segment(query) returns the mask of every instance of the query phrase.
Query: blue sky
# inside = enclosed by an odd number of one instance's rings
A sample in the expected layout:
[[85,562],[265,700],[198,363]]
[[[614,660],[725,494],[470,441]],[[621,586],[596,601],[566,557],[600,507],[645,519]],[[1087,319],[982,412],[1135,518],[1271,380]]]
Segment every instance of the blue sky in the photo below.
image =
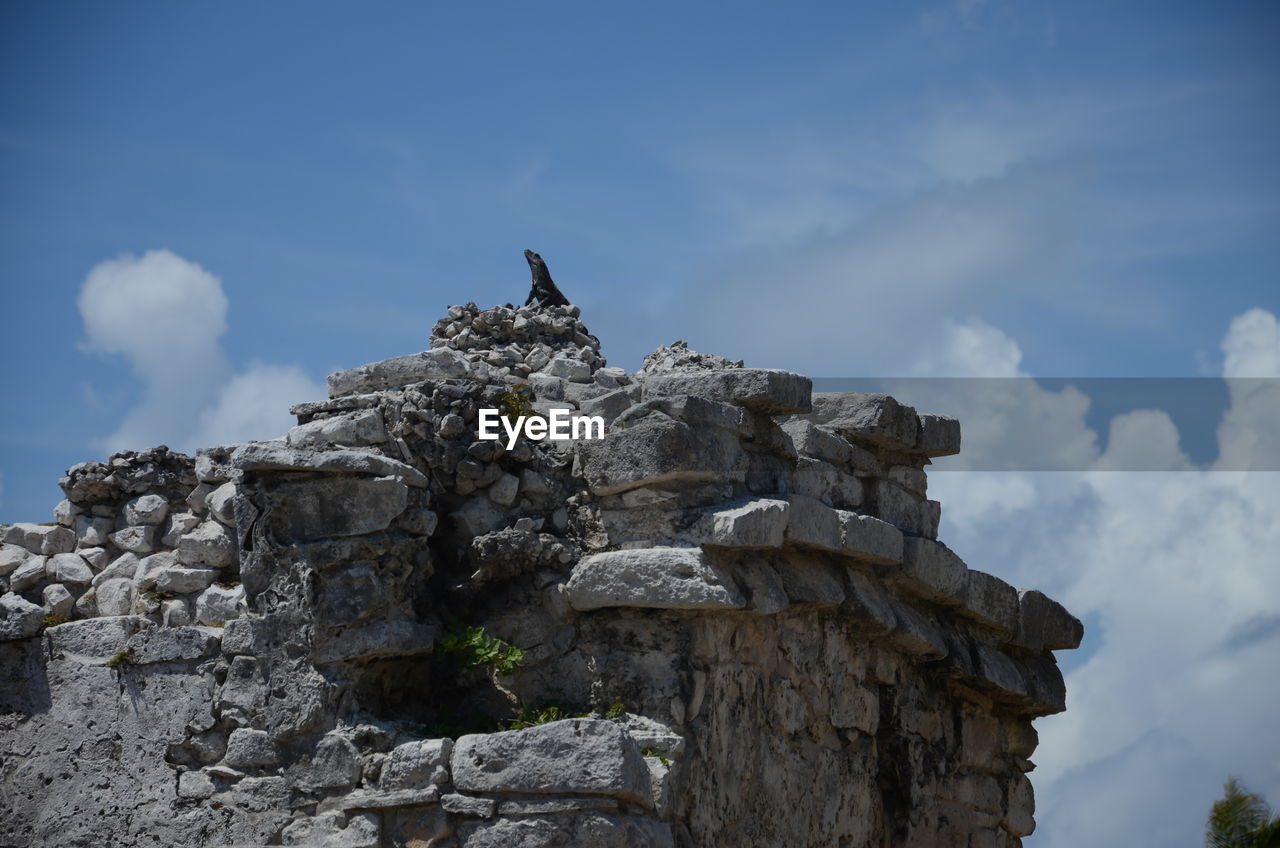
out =
[[[327,372],[422,349],[448,303],[519,301],[528,290],[523,248],[539,250],[614,363],[635,369],[646,351],[681,337],[700,349],[819,376],[1279,376],[1275,315],[1280,313],[1280,7],[1273,3],[1063,3],[963,0],[945,3],[621,4],[9,3],[0,8],[0,273],[4,296],[5,415],[0,416],[0,521],[47,520],[64,469],[115,447],[163,442],[178,447],[279,435],[290,403],[318,397]],[[1085,844],[1070,811],[1149,779],[1148,791],[1102,824],[1142,845],[1142,814],[1180,828],[1161,844],[1197,845],[1200,812],[1230,768],[1280,802],[1280,762],[1204,732],[1228,704],[1208,698],[1199,710],[1101,745],[1094,723],[1119,707],[1088,695],[1144,657],[1140,636],[1117,642],[1134,609],[1109,606],[1115,596],[1141,604],[1143,582],[1162,574],[1130,569],[1132,583],[1082,582],[1065,552],[1106,564],[1121,550],[1145,558],[1124,527],[1162,527],[1161,551],[1186,566],[1182,602],[1195,603],[1207,568],[1195,506],[1216,491],[1217,532],[1260,504],[1272,506],[1216,553],[1242,564],[1217,632],[1199,632],[1209,670],[1234,632],[1265,633],[1278,611],[1249,597],[1280,594],[1273,565],[1280,497],[1274,474],[1237,479],[1186,471],[1143,493],[1141,478],[942,476],[945,531],[973,565],[1057,590],[1100,630],[1073,676],[1072,728],[1046,734],[1061,771],[1036,771],[1043,831],[1029,845]],[[1087,465],[1109,461],[1097,445],[1161,446],[1162,420],[1124,418],[1107,433],[1075,421],[1071,397],[1047,391],[1040,400]],[[955,398],[967,432],[980,440],[986,412]],[[1135,678],[1121,688],[1149,716],[1151,680]],[[1237,716],[1234,743],[1276,730]],[[1151,632],[1172,633],[1152,607],[1143,607]],[[1107,549],[1077,550],[1083,532]]]

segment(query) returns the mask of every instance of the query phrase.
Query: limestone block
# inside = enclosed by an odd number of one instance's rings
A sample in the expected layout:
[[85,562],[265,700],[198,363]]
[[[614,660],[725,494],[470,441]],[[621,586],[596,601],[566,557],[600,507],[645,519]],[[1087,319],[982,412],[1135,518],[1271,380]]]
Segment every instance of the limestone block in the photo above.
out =
[[42,607],[29,602],[14,592],[9,592],[0,597],[0,641],[9,641],[27,638],[35,635],[40,631],[45,613]]
[[[148,556],[137,561],[133,576],[139,591],[149,591],[155,588],[157,575],[164,570],[180,567],[176,551],[167,551]],[[122,556],[108,568],[110,570],[123,560]]]
[[813,498],[802,495],[793,495],[789,497],[788,524],[786,530],[786,540],[798,545],[836,552],[843,548],[843,533],[839,513],[831,507]]
[[885,637],[894,645],[905,652],[921,659],[930,661],[940,659],[948,655],[949,651],[946,641],[942,635],[928,618],[908,604],[893,601],[895,620],[894,629]]
[[616,606],[675,609],[735,609],[745,607],[745,600],[731,579],[699,548],[648,548],[606,552],[585,557],[575,566],[567,585],[570,606],[580,611]]
[[112,543],[123,550],[135,553],[149,553],[155,549],[155,542],[158,536],[156,526],[145,525],[147,526],[130,526],[111,534],[110,539]]
[[600,811],[584,811],[572,816],[534,816],[514,818],[499,817],[493,820],[464,822],[458,829],[460,848],[546,848],[550,846],[589,846],[593,848],[674,848],[675,844],[670,823],[645,817]]
[[232,564],[236,557],[236,543],[232,530],[216,520],[207,520],[180,538],[177,547],[177,556],[180,563],[193,566],[201,565],[217,568],[224,568]]
[[506,525],[508,519],[506,513],[487,498],[471,498],[466,501],[461,508],[450,514],[458,533],[464,537],[473,537],[483,535]]
[[692,424],[704,424],[728,430],[740,436],[747,437],[752,435],[753,429],[747,411],[737,405],[689,395],[652,398],[635,405],[618,417],[618,424],[623,425],[643,418],[656,412],[676,420]]
[[44,556],[32,556],[27,559],[12,572],[9,578],[10,591],[21,593],[37,586],[45,579],[48,558]]
[[454,793],[441,795],[440,804],[446,812],[465,816],[485,819],[492,818],[496,811],[497,804],[494,799],[473,797]]
[[178,626],[174,627],[149,627],[140,631],[129,638],[128,645],[133,654],[133,663],[139,665],[175,662],[192,662],[216,656],[220,650],[221,631],[217,628]]
[[[502,816],[537,816],[571,812],[582,810],[601,810],[616,811],[620,805],[614,797],[602,796],[571,795],[573,796],[533,796],[515,799],[505,799],[499,803],[498,814]],[[646,763],[650,760],[655,758],[646,758]]]
[[329,445],[340,445],[352,447],[380,444],[388,441],[388,435],[379,409],[358,410],[333,417],[318,419],[290,428],[285,441],[292,447],[325,447]]
[[91,618],[98,615],[97,607],[96,588],[91,587],[80,596],[76,601],[74,608],[77,617],[84,618]]
[[785,587],[776,570],[766,560],[750,557],[737,562],[735,570],[748,594],[748,606],[752,611],[766,615],[776,614],[788,608],[790,604]]
[[228,739],[227,747],[223,762],[228,765],[237,768],[248,768],[275,765],[280,759],[269,736],[265,731],[247,728],[240,728],[232,731]]
[[716,370],[667,371],[648,375],[644,381],[642,391],[642,400],[683,395],[689,395],[713,400],[731,402],[767,415],[807,414],[811,408],[812,381],[808,378],[792,372],[775,369],[729,368]]
[[315,637],[313,644],[313,660],[317,663],[373,659],[379,657],[410,656],[432,653],[436,634],[434,626],[414,621],[397,620],[393,621],[379,621],[360,627],[350,627],[333,636]]
[[877,692],[855,680],[832,680],[832,690],[829,719],[833,726],[839,728],[854,728],[873,736],[879,727],[879,697]]
[[904,539],[903,566],[891,575],[890,579],[905,590],[936,603],[952,606],[959,605],[966,582],[967,565],[945,545],[936,541],[907,535]]
[[134,603],[137,599],[137,590],[132,579],[128,578],[109,578],[96,585],[97,614],[101,616],[119,616],[132,614]]
[[425,488],[428,479],[420,471],[402,462],[376,454],[350,450],[313,451],[291,448],[279,443],[250,443],[238,447],[229,460],[237,468],[248,471],[292,470],[326,472],[337,474],[365,474],[380,477],[395,477],[412,486]]
[[364,535],[386,529],[397,516],[404,512],[408,502],[408,489],[402,480],[392,477],[375,478],[347,476],[314,481],[291,481],[278,485],[273,492],[272,506],[266,514],[267,525],[278,538],[295,542],[313,541],[324,538]]
[[[290,796],[290,786],[284,777],[270,776],[266,777],[247,777],[240,780],[231,791],[233,805],[251,812],[263,812],[287,806]],[[376,848],[378,842],[362,842],[360,848]]]
[[76,539],[75,533],[65,527],[54,524],[49,525],[19,522],[12,525],[6,533],[5,542],[22,546],[33,554],[48,556],[60,553],[69,553],[75,549]]
[[55,554],[48,558],[46,565],[46,575],[52,580],[72,587],[87,588],[93,579],[94,575],[87,562],[77,554],[71,553]]
[[1002,638],[1010,637],[1019,626],[1019,603],[1017,591],[1003,580],[981,571],[970,569],[967,573],[966,582],[961,595],[962,606],[960,612],[997,631]]
[[235,482],[227,482],[214,489],[206,498],[206,506],[214,519],[229,527],[234,527],[235,523],[233,501],[237,494],[237,488]]
[[1035,828],[1034,814],[1035,804],[1032,784],[1025,774],[1015,773],[1010,779],[1007,789],[1006,812],[1000,823],[1001,827],[1011,835],[1019,838],[1031,835]]
[[427,805],[438,805],[440,793],[438,786],[431,786],[424,789],[410,789],[390,791],[379,791],[357,790],[346,795],[321,802],[317,809],[323,811],[333,809],[348,811],[357,810],[375,810]]
[[919,429],[917,437],[917,449],[927,457],[939,457],[958,454],[961,448],[961,429],[959,421],[951,417],[933,414],[919,414]]
[[62,526],[70,528],[74,526],[74,520],[82,511],[81,507],[64,498],[54,507],[53,514],[56,522]]
[[894,565],[902,562],[904,545],[902,532],[891,524],[874,517],[840,510],[838,514],[842,530],[842,552],[857,559],[881,565]]
[[369,391],[399,388],[428,379],[445,379],[465,377],[471,370],[465,354],[444,347],[373,363],[328,375],[328,394],[333,398]]
[[898,527],[906,534],[931,538],[936,537],[938,520],[940,513],[937,509],[937,502],[930,501],[887,479],[878,479],[873,483],[874,492],[875,514],[880,518]]
[[829,429],[848,439],[858,439],[895,450],[913,450],[917,444],[919,422],[914,409],[900,403],[888,395],[857,393],[818,393],[813,396],[812,421]]
[[632,406],[638,393],[634,387],[627,389],[618,389],[583,401],[580,408],[581,414],[591,416],[599,416],[603,418],[607,429],[625,410]]
[[219,576],[219,570],[205,566],[174,566],[159,569],[153,573],[156,591],[183,594],[201,591],[209,587]]
[[844,584],[832,566],[818,559],[797,556],[778,561],[775,565],[789,600],[793,604],[809,604],[823,606],[837,606],[845,599]]
[[74,608],[75,597],[63,584],[55,583],[45,586],[42,591],[43,609],[46,614],[54,615],[69,620]]
[[171,513],[167,520],[165,532],[160,541],[161,545],[167,548],[176,548],[180,537],[190,531],[201,523],[201,517],[192,512]]
[[162,496],[155,494],[146,494],[126,502],[124,513],[127,523],[131,525],[147,525],[154,526],[162,523],[168,512],[168,501]]
[[780,547],[784,541],[788,520],[789,502],[782,500],[763,498],[758,498],[735,502],[708,513],[699,521],[698,530],[702,544],[728,547]]
[[393,749],[384,763],[378,787],[385,790],[418,789],[446,783],[449,779],[449,762],[454,744],[452,739],[427,739],[402,743]]
[[578,383],[587,383],[592,381],[592,373],[590,367],[587,363],[566,354],[557,354],[541,370],[551,376]]
[[224,624],[239,617],[245,611],[245,592],[242,585],[232,587],[210,586],[196,598],[196,623],[204,625]]
[[154,626],[142,616],[116,616],[69,622],[49,628],[44,632],[51,657],[66,656],[91,660],[107,660],[125,649],[131,637],[141,629]]
[[709,481],[735,481],[744,479],[747,465],[747,458],[737,438],[723,429],[706,426],[696,426],[671,420],[644,423],[608,434],[602,440],[584,440],[576,443],[577,466],[593,492],[600,495],[617,494],[639,486],[661,487]]
[[519,489],[520,481],[515,475],[508,473],[503,473],[498,479],[491,484],[485,492],[492,501],[500,506],[509,507],[514,503]]
[[1065,696],[1065,684],[1061,672],[1052,655],[1047,654],[1042,656],[1024,657],[1018,663],[1031,707],[1028,714],[1035,715],[1046,715],[1061,712],[1066,709]]
[[791,443],[793,450],[799,455],[817,458],[831,463],[842,464],[853,458],[854,447],[848,442],[828,429],[819,427],[805,417],[790,418],[781,424],[781,428]]
[[357,783],[361,775],[361,765],[359,752],[353,743],[341,734],[331,732],[322,737],[311,757],[305,780],[308,787],[315,789],[330,789],[351,787]]
[[649,807],[652,803],[648,768],[635,741],[616,723],[608,720],[568,719],[521,730],[489,734],[466,735],[457,740],[451,758],[453,781],[458,790],[476,793],[571,794],[607,795]]
[[1076,649],[1083,638],[1083,625],[1060,604],[1036,589],[1018,589],[1018,624],[1012,642],[1031,651]]
[[841,470],[828,462],[810,457],[800,457],[797,462],[792,484],[794,493],[816,499],[834,507],[846,509],[856,508],[863,503],[864,493],[862,480]]
[[26,549],[18,545],[5,543],[0,546],[0,577],[7,576],[19,568],[32,555]]
[[846,572],[846,596],[841,608],[843,613],[856,619],[863,630],[874,636],[886,634],[897,628],[897,617],[894,610],[895,604],[878,582],[859,571],[851,569]]
[[98,572],[105,568],[111,561],[106,549],[101,547],[93,547],[89,548],[78,548],[77,553],[84,558],[95,572]]
[[187,602],[182,599],[169,599],[161,601],[161,622],[164,627],[177,627],[191,624],[190,612]]
[[180,798],[196,800],[204,800],[210,798],[216,791],[215,786],[211,778],[201,771],[187,771],[179,775],[177,793]]
[[108,543],[110,535],[114,530],[114,523],[112,518],[81,514],[76,516],[74,526],[78,544],[83,547],[91,547],[102,546]]

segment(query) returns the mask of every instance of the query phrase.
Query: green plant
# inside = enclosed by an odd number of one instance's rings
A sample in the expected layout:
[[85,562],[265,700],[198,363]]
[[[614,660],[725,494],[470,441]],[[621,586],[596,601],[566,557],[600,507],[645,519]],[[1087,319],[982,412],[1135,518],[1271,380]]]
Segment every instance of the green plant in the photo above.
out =
[[605,718],[611,720],[617,720],[622,718],[626,713],[626,705],[620,701],[615,701],[608,709],[605,714]]
[[518,670],[525,656],[524,651],[489,634],[481,626],[469,627],[454,627],[440,641],[441,652],[464,666],[492,666],[499,674],[508,675]]
[[1212,805],[1208,818],[1204,844],[1210,848],[1280,848],[1280,817],[1272,817],[1270,807],[1260,795],[1248,792],[1235,777],[1229,777],[1225,784],[1223,797]]
[[516,384],[502,394],[499,399],[499,412],[502,417],[510,420],[514,424],[515,420],[521,417],[528,417],[534,415],[535,411],[532,405],[532,391],[526,384]]
[[131,648],[127,648],[118,652],[106,661],[105,666],[113,668],[121,668],[133,664],[136,658],[134,652]]
[[589,713],[570,713],[558,706],[548,705],[538,708],[522,707],[518,716],[506,723],[507,729],[516,730],[545,724],[570,718],[583,718],[588,717]]
[[67,618],[59,613],[54,612],[45,615],[42,619],[43,628],[50,628],[67,622]]
[[670,761],[665,755],[651,748],[645,748],[642,752],[643,756],[648,757],[657,757],[663,766],[669,768],[670,766]]

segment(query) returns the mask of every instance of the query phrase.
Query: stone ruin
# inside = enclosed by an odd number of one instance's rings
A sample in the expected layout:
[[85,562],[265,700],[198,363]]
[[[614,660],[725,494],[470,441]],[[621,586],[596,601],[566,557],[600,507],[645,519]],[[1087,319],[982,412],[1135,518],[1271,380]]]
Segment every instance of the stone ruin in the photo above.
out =
[[[1064,683],[1051,651],[1078,647],[1083,626],[1050,598],[969,567],[937,538],[940,504],[927,498],[925,466],[960,449],[959,423],[873,394],[813,394],[809,378],[696,353],[681,342],[651,354],[638,374],[608,367],[573,306],[478,309],[454,305],[433,330],[430,350],[330,375],[329,399],[295,406],[298,423],[283,440],[206,448],[193,459],[160,446],[70,468],[52,523],[0,526],[0,846],[189,846],[242,845],[658,848],[662,846],[1017,846],[1033,829],[1033,718],[1064,710]],[[479,408],[569,409],[606,419],[605,439],[503,443],[475,439]]]

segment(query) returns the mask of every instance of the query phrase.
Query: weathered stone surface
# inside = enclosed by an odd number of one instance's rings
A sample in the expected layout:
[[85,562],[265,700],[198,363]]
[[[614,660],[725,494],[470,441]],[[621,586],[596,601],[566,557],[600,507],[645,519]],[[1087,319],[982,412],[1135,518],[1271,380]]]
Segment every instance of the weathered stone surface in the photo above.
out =
[[519,488],[520,482],[519,478],[511,474],[503,474],[487,488],[487,495],[492,501],[500,506],[509,507],[515,502]]
[[892,565],[902,562],[904,545],[902,532],[891,524],[871,516],[842,511],[838,513],[842,531],[842,552],[858,559],[877,564]]
[[362,535],[386,529],[406,508],[408,501],[408,488],[400,479],[389,477],[375,478],[347,476],[329,478],[322,482],[292,481],[280,484],[273,491],[273,502],[266,519],[274,534],[283,541],[303,542],[326,538]]
[[720,507],[704,516],[699,523],[700,541],[704,544],[727,547],[781,547],[785,538],[789,503],[785,500],[756,498]]
[[380,820],[374,813],[329,811],[310,818],[294,820],[282,833],[282,845],[318,846],[322,848],[377,848],[382,845]]
[[47,525],[20,522],[12,525],[6,534],[5,542],[20,545],[32,553],[47,556],[74,551],[76,543],[75,533],[65,527],[54,524]]
[[169,506],[168,501],[162,496],[155,494],[146,494],[133,499],[126,503],[124,511],[126,522],[131,525],[160,525],[163,521],[167,514]]
[[130,526],[111,534],[110,539],[113,544],[125,551],[142,554],[152,552],[155,548],[155,543],[158,536],[157,527],[147,525],[145,526]]
[[83,514],[76,517],[74,527],[79,546],[101,546],[107,544],[110,536],[114,529],[114,521],[110,518]]
[[[234,527],[235,522],[233,501],[237,493],[237,488],[235,482],[227,482],[214,489],[206,498],[206,504],[210,513],[214,519],[229,527]],[[190,532],[193,527],[183,532]]]
[[857,619],[859,627],[874,636],[886,634],[897,626],[897,617],[894,611],[894,603],[878,582],[859,571],[852,569],[846,572],[846,596],[841,608],[844,614]]
[[1036,589],[1018,589],[1018,624],[1013,642],[1031,651],[1076,649],[1083,638],[1084,626],[1063,607]]
[[91,582],[94,576],[92,571],[82,557],[73,553],[51,555],[46,564],[46,573],[51,580],[76,587],[87,587]]
[[827,429],[818,426],[806,418],[798,417],[783,422],[781,427],[791,442],[793,450],[800,455],[814,457],[831,463],[842,464],[853,458],[854,448],[844,439]]
[[1016,631],[1019,625],[1019,604],[1017,591],[1008,583],[982,571],[969,569],[966,576],[966,582],[961,595],[961,611],[966,615],[993,629],[1002,637],[1008,637]]
[[606,607],[638,607],[676,609],[736,609],[745,606],[745,601],[731,579],[699,548],[650,548],[608,552],[584,557],[575,567],[568,583],[569,604],[576,610],[591,610]]
[[793,490],[796,494],[814,498],[834,507],[845,509],[857,508],[863,503],[864,497],[863,484],[860,479],[839,469],[828,462],[810,457],[799,457],[793,481]]
[[585,811],[575,815],[539,816],[463,824],[459,829],[460,848],[540,848],[554,846],[567,848],[674,848],[675,844],[669,823],[636,816],[617,815],[601,811]]
[[[179,567],[177,551],[167,551],[148,556],[136,561],[133,572],[134,581],[140,591],[154,590],[158,574],[162,571]],[[122,557],[112,564],[111,568],[115,568],[117,564],[121,565],[122,571],[128,568],[128,564]],[[117,576],[127,576],[122,573]]]
[[151,627],[140,630],[129,638],[128,647],[132,653],[132,663],[139,665],[146,665],[154,663],[187,662],[200,660],[215,656],[219,653],[221,632],[218,628],[177,626],[173,627]]
[[39,632],[45,614],[41,606],[29,602],[13,592],[9,592],[0,597],[0,641],[7,641],[28,638]]
[[496,811],[497,803],[494,799],[473,797],[454,793],[441,795],[440,804],[446,812],[471,817],[488,819],[493,817]]
[[967,565],[944,544],[928,539],[908,536],[904,538],[903,561],[902,568],[894,573],[891,579],[906,590],[936,603],[955,606],[960,604],[966,581]]
[[459,352],[445,348],[436,348],[431,350],[369,364],[328,375],[329,396],[335,398],[366,391],[399,388],[428,379],[447,379],[467,376],[470,370],[466,357]]
[[58,582],[44,587],[42,591],[43,609],[46,614],[55,616],[62,619],[69,619],[74,609],[75,596],[63,585]]
[[895,619],[894,628],[886,638],[902,650],[926,660],[935,660],[947,656],[949,650],[945,638],[928,618],[908,604],[894,601],[893,606]]
[[745,476],[746,458],[738,439],[731,433],[715,427],[695,427],[682,422],[666,420],[643,423],[608,434],[601,440],[576,442],[577,460],[582,475],[594,492],[603,495],[620,493],[640,486],[662,487],[711,481],[740,480]]
[[81,508],[69,500],[64,498],[54,507],[53,514],[56,522],[62,526],[70,528],[74,526],[74,520],[81,512]]
[[1035,830],[1034,812],[1035,806],[1033,786],[1025,774],[1015,774],[1011,779],[1007,793],[1006,812],[1000,823],[1001,827],[1014,837],[1030,836]]
[[83,660],[107,660],[125,649],[130,638],[141,629],[152,626],[150,622],[140,616],[117,616],[64,623],[47,629],[45,635],[51,655],[73,657]]
[[778,560],[775,566],[784,586],[788,598],[792,604],[808,604],[822,606],[837,606],[845,599],[844,583],[833,567],[820,559],[794,557]]
[[812,382],[809,378],[787,371],[771,369],[733,368],[727,369],[694,371],[690,370],[655,373],[645,377],[642,388],[642,399],[689,395],[714,400],[731,402],[768,415],[800,414],[809,412],[811,407]]
[[379,786],[382,790],[418,789],[445,784],[449,779],[449,761],[453,751],[454,744],[452,739],[426,739],[402,743],[392,750],[383,768]]
[[380,791],[358,790],[341,797],[324,802],[320,805],[320,809],[359,810],[372,810],[437,804],[440,796],[439,787],[433,785],[423,789],[408,789],[389,791]]
[[126,552],[114,560],[92,578],[91,584],[96,587],[108,580],[115,579],[133,579],[137,573],[141,561],[136,554]]
[[813,498],[802,495],[791,495],[789,499],[788,522],[786,533],[787,541],[806,547],[835,552],[841,551],[843,545],[843,530],[839,513],[831,507]]
[[477,793],[572,794],[608,795],[645,806],[652,804],[647,767],[637,745],[618,724],[606,720],[568,719],[521,730],[489,734],[467,735],[457,740],[451,759],[454,785],[463,791]]
[[608,392],[600,396],[584,400],[580,408],[580,413],[584,415],[602,417],[607,428],[611,425],[616,418],[634,404],[638,392],[632,389],[620,389]]
[[921,413],[919,417],[920,426],[917,438],[917,449],[927,457],[939,457],[959,454],[961,447],[961,431],[960,422],[948,416]]
[[236,468],[247,471],[293,470],[325,472],[335,474],[364,474],[379,477],[396,477],[411,486],[427,486],[427,479],[420,471],[399,461],[375,454],[349,450],[317,451],[294,449],[278,443],[250,443],[237,448],[230,460]]
[[313,658],[316,663],[323,663],[385,657],[421,655],[432,653],[436,632],[433,626],[418,622],[401,620],[397,621],[380,621],[360,627],[350,627],[331,637],[322,639],[317,638],[313,647]]
[[204,625],[224,624],[237,618],[245,611],[245,594],[243,586],[239,585],[232,587],[215,586],[211,585],[196,598],[195,613],[197,623]]
[[133,613],[138,594],[136,587],[132,579],[126,578],[112,578],[103,581],[96,586],[97,615],[104,616],[118,616],[129,615]]
[[154,573],[156,591],[177,594],[184,594],[202,591],[211,586],[219,577],[218,569],[201,566],[186,567],[182,566],[175,566],[160,569]]
[[0,546],[0,577],[9,575],[25,562],[32,555],[26,549],[16,545],[6,543]]
[[201,565],[217,568],[225,568],[234,562],[236,554],[236,543],[231,529],[218,521],[207,520],[179,539],[177,549],[178,561],[186,565]]
[[317,419],[292,428],[287,435],[287,443],[293,447],[325,447],[330,445],[363,446],[380,444],[389,440],[380,412],[376,409],[364,409],[328,418]]
[[224,763],[237,768],[248,768],[275,765],[280,759],[269,736],[265,731],[247,728],[232,730],[228,740]]
[[318,743],[312,758],[305,782],[307,786],[314,788],[333,789],[354,786],[361,776],[361,765],[359,751],[351,741],[339,733],[327,733]]
[[9,576],[10,589],[14,592],[24,592],[36,587],[45,579],[46,575],[48,558],[43,556],[32,556],[22,562]]
[[884,394],[842,393],[816,393],[813,397],[813,410],[810,420],[850,439],[857,439],[899,450],[911,450],[916,449],[919,425],[915,410]]

